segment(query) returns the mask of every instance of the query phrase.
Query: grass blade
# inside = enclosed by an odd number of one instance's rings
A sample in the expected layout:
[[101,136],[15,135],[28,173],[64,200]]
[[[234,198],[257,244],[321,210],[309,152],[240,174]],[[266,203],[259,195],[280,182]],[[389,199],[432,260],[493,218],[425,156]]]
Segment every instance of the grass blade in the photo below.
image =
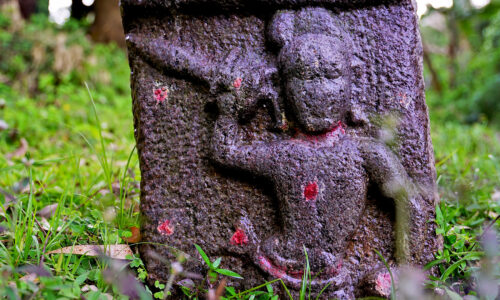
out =
[[210,261],[210,260],[207,255],[202,249],[199,245],[195,244],[194,245],[195,247],[203,259],[210,269],[213,269],[213,267]]

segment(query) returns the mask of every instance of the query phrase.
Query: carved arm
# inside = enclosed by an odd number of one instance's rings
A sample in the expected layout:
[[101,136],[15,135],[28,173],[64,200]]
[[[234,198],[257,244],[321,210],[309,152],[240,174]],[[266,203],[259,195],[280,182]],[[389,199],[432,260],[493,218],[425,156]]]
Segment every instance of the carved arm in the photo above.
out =
[[404,264],[408,259],[410,254],[409,247],[410,219],[413,214],[412,212],[415,208],[414,202],[417,195],[417,189],[407,174],[398,157],[383,143],[372,140],[364,140],[361,144],[361,150],[363,154],[365,163],[365,167],[370,177],[379,187],[384,196],[393,199],[395,203],[396,217],[395,231],[396,239],[396,259],[399,264]]
[[248,144],[241,140],[239,133],[238,115],[235,112],[234,103],[230,94],[225,94],[218,97],[218,103],[220,114],[215,124],[211,141],[212,158],[218,163],[224,166],[248,171],[257,175],[268,175],[269,166],[272,162],[270,153],[274,147],[263,142],[257,142]]

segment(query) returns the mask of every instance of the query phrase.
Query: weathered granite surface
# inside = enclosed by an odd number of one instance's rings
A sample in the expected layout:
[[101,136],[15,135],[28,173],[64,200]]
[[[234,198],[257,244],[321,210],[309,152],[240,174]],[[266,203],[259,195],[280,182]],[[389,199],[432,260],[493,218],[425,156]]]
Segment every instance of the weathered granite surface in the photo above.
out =
[[[431,260],[442,242],[435,236],[434,209],[436,203],[434,163],[422,75],[422,53],[414,4],[409,0],[394,1],[310,0],[121,0],[131,68],[135,131],[142,175],[141,191],[142,231],[144,241],[155,243],[143,245],[141,251],[151,278],[167,281],[170,269],[151,252],[173,259],[169,245],[197,257],[193,244],[199,244],[212,258],[223,256],[222,266],[241,273],[246,280],[230,282],[240,288],[249,288],[280,276],[290,288],[298,288],[304,264],[304,245],[307,250],[312,272],[318,275],[312,285],[317,291],[330,282],[327,297],[350,298],[355,296],[384,295],[375,283],[386,275],[374,250],[380,251],[396,270],[400,264],[422,265]],[[203,263],[190,263],[189,270],[202,273]]]

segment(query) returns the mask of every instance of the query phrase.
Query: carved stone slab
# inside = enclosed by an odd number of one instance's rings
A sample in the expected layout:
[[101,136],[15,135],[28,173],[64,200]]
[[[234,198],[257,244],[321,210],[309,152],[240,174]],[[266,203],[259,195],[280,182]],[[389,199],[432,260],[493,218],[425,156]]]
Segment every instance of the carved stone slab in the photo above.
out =
[[[387,276],[374,250],[381,251],[395,270],[402,264],[424,265],[442,244],[435,234],[434,216],[436,203],[434,162],[422,75],[422,51],[413,1],[291,0],[121,0],[130,60],[135,131],[142,175],[141,190],[142,231],[144,242],[141,251],[151,279],[167,281],[170,267],[157,257],[174,259],[170,246],[197,257],[193,244],[198,244],[213,258],[222,256],[222,266],[241,273],[246,280],[231,282],[244,290],[279,276],[293,290],[299,288],[307,250],[315,292],[330,283],[326,296],[342,298],[371,295],[388,296],[381,283]],[[190,262],[189,271],[202,272],[203,263]]]

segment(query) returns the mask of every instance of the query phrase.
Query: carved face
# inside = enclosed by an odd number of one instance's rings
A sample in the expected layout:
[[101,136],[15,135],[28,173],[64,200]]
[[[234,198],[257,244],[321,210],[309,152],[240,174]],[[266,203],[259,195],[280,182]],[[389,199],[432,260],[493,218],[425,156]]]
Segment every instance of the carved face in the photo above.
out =
[[306,34],[299,37],[283,48],[280,54],[280,62],[285,80],[287,100],[291,106],[300,125],[308,132],[323,132],[332,128],[338,121],[343,119],[347,104],[348,95],[348,62],[340,39],[320,34]]

